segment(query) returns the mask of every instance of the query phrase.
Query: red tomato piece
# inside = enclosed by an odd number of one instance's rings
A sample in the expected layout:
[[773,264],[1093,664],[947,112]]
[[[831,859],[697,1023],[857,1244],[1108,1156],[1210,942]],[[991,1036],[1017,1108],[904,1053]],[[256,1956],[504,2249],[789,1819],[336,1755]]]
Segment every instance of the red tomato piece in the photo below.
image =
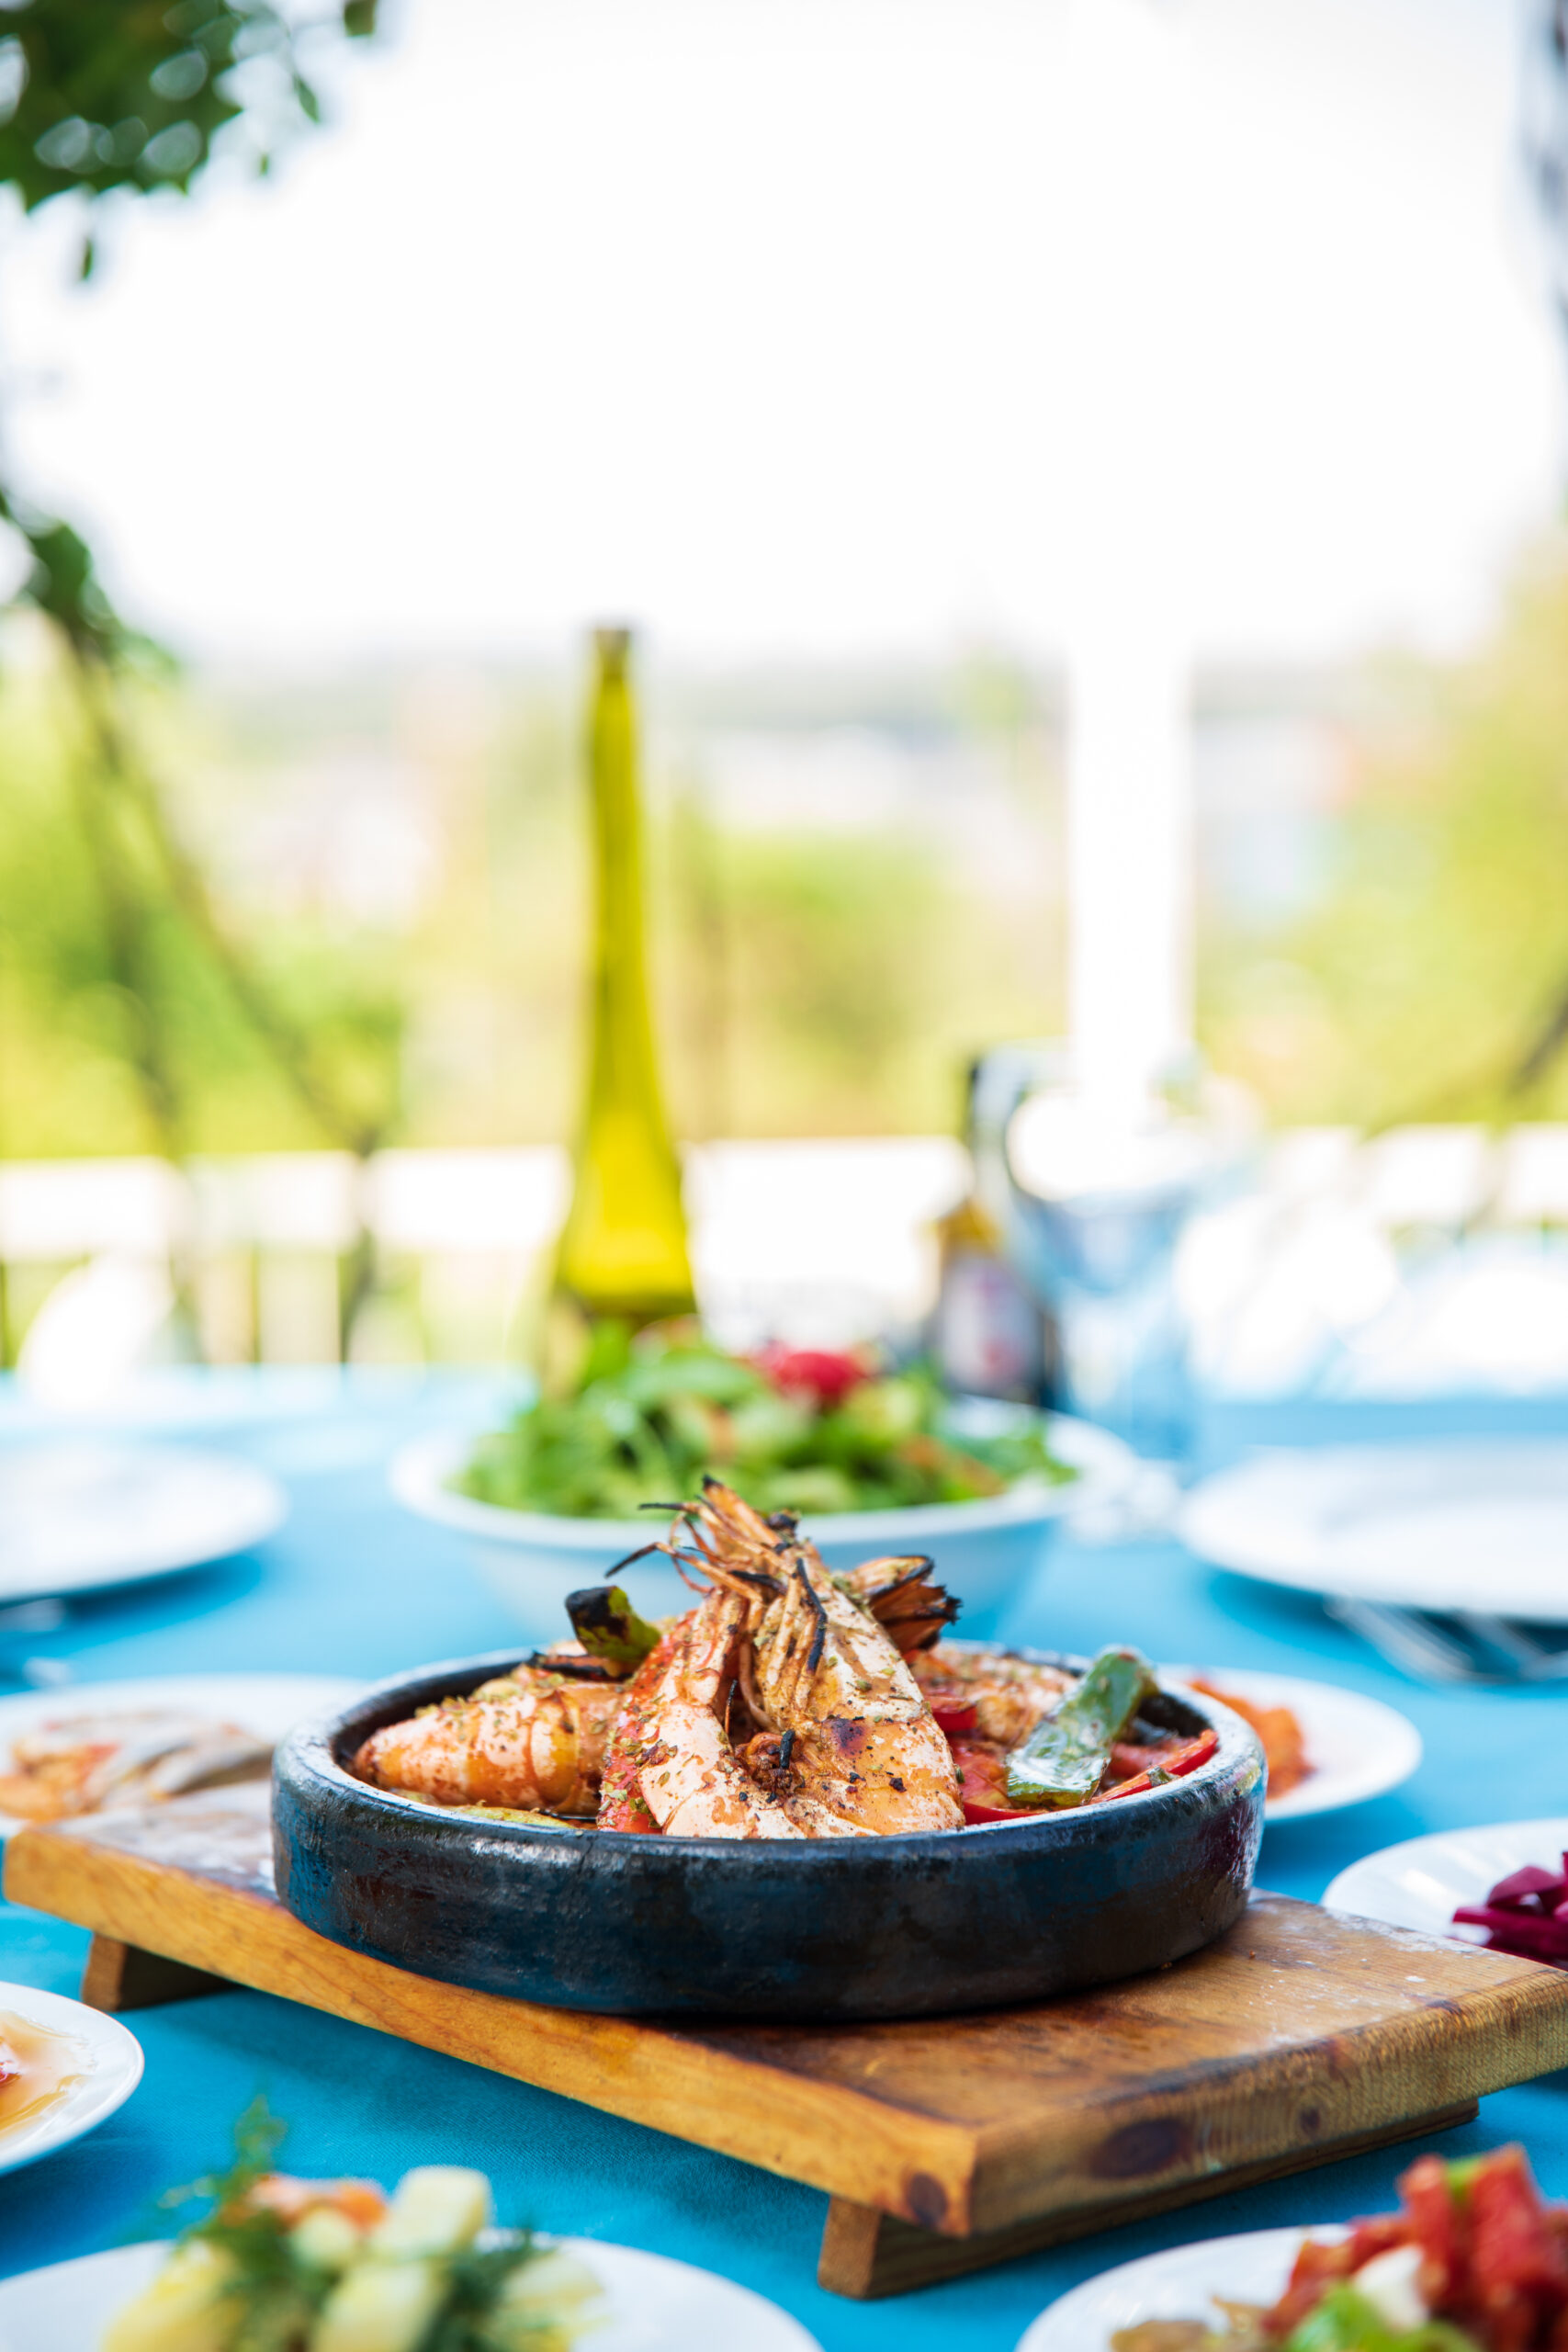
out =
[[951,1742],[975,1731],[976,1724],[976,1704],[955,1694],[929,1693],[929,1702],[933,1719]]
[[1102,1803],[1145,1791],[1159,1784],[1154,1776],[1157,1770],[1162,1780],[1186,1776],[1196,1770],[1217,1751],[1218,1733],[1211,1727],[1201,1734],[1170,1749],[1161,1757],[1156,1766],[1116,1785],[1100,1792],[1089,1803]]
[[1352,2275],[1353,2242],[1330,2245],[1306,2240],[1301,2247],[1284,2296],[1264,2317],[1263,2331],[1272,2339],[1286,2339],[1322,2300],[1331,2285]]
[[1549,2222],[1522,2147],[1512,2145],[1494,2152],[1479,2165],[1470,2182],[1468,2204],[1471,2233],[1469,2295],[1502,2352],[1532,2344],[1545,2323],[1555,2319],[1568,2305],[1568,2268],[1559,2239]]
[[958,1740],[951,1743],[960,1781],[960,1798],[966,1823],[973,1825],[1035,1817],[1035,1809],[1018,1809],[1008,1805],[1005,1757],[995,1747]]
[[830,1408],[870,1376],[865,1363],[849,1351],[785,1347],[775,1342],[761,1349],[754,1359],[758,1366],[781,1392],[810,1395],[821,1408]]
[[1461,2211],[1451,2188],[1446,2165],[1438,2156],[1423,2156],[1399,2178],[1398,2188],[1408,2226],[1408,2239],[1421,2248],[1420,2291],[1432,2311],[1450,2312],[1464,2292],[1468,2270],[1468,2215]]
[[1353,2223],[1350,2241],[1352,2251],[1352,2274],[1369,2261],[1408,2242],[1411,2233],[1404,2214],[1397,2213],[1362,2218]]

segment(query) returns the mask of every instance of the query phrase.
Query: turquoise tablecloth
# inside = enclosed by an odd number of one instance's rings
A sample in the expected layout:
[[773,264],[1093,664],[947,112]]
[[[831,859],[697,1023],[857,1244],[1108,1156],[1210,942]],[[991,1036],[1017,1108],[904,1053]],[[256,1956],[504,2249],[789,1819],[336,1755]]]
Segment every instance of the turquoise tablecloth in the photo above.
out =
[[[137,2015],[148,2065],[142,2086],[118,2117],[73,2147],[0,2183],[0,2273],[7,2274],[166,2229],[151,2200],[223,2158],[231,2120],[259,2088],[292,2126],[285,2160],[308,2174],[355,2172],[391,2179],[412,2162],[465,2161],[491,2173],[504,2216],[669,2253],[735,2278],[795,2312],[829,2352],[897,2345],[901,2352],[1007,2352],[1043,2305],[1092,2272],[1171,2242],[1383,2206],[1408,2150],[1349,2162],[884,2304],[857,2306],[820,2293],[813,2277],[826,2202],[820,2195],[579,2106],[265,1996],[237,1991]],[[294,1501],[288,1526],[254,1555],[222,1567],[80,1603],[62,1633],[28,1645],[71,1657],[78,1680],[197,1669],[311,1669],[378,1677],[427,1659],[504,1645],[512,1629],[451,1536],[407,1518],[387,1498],[385,1464],[397,1443],[435,1417],[459,1417],[474,1397],[456,1382],[259,1375],[193,1393],[198,1438],[242,1451],[282,1477]],[[1007,1627],[1014,1635],[1080,1651],[1126,1637],[1168,1658],[1313,1672],[1390,1699],[1416,1718],[1427,1746],[1423,1770],[1403,1792],[1345,1814],[1268,1833],[1261,1883],[1310,1898],[1362,1852],[1429,1828],[1568,1810],[1568,1695],[1432,1692],[1401,1681],[1310,1603],[1210,1572],[1165,1541],[1088,1553],[1062,1544]],[[1211,1411],[1202,1452],[1217,1463],[1251,1442],[1301,1442],[1465,1430],[1563,1429],[1563,1404],[1489,1402],[1400,1408],[1315,1405]],[[1449,2154],[1522,2138],[1549,2191],[1568,2198],[1568,2076],[1489,2098],[1477,2126],[1447,2139]],[[74,1992],[86,1937],[37,1913],[0,1910],[0,1977]],[[0,1442],[38,1424],[16,1402],[0,1399]]]

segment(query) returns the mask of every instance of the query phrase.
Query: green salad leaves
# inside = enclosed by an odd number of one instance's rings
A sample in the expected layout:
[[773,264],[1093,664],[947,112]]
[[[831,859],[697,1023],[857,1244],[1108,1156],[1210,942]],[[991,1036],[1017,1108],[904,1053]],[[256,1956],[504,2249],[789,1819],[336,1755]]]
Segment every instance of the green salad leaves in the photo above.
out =
[[691,1495],[705,1472],[720,1476],[758,1510],[822,1513],[964,1501],[998,1495],[1026,1477],[1056,1484],[1077,1475],[1051,1453],[1041,1417],[1027,1414],[999,1435],[972,1435],[931,1369],[884,1370],[858,1352],[768,1348],[750,1359],[725,1353],[687,1323],[655,1328],[632,1337],[625,1327],[607,1321],[595,1327],[587,1357],[569,1395],[541,1397],[517,1413],[509,1427],[482,1439],[454,1485],[474,1498],[520,1510],[586,1518],[620,1518]]

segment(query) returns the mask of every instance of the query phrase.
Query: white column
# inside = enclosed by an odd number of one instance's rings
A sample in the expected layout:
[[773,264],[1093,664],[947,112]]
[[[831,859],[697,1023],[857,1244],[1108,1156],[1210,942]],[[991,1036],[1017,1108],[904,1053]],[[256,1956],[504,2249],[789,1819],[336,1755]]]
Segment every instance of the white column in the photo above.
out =
[[1077,263],[1060,340],[1076,480],[1070,516],[1074,606],[1068,650],[1067,786],[1070,1028],[1079,1082],[1100,1101],[1137,1102],[1156,1071],[1191,1037],[1190,655],[1183,553],[1190,527],[1184,421],[1190,394],[1184,218],[1185,37],[1169,0],[1072,0],[1073,142],[1067,176]]

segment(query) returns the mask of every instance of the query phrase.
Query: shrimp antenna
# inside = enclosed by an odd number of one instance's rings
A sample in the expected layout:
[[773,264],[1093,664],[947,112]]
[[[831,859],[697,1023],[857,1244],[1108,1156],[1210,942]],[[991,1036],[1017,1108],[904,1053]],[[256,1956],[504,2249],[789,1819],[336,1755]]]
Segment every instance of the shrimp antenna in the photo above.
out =
[[817,1623],[807,1661],[807,1672],[813,1675],[819,1665],[828,1629],[828,1618],[824,1602],[812,1587],[803,1564],[796,1566],[795,1572],[809,1605],[815,1613]]
[[661,1544],[655,1541],[630,1553],[614,1565],[606,1574],[606,1581],[617,1574],[620,1570],[642,1558],[667,1548]]

